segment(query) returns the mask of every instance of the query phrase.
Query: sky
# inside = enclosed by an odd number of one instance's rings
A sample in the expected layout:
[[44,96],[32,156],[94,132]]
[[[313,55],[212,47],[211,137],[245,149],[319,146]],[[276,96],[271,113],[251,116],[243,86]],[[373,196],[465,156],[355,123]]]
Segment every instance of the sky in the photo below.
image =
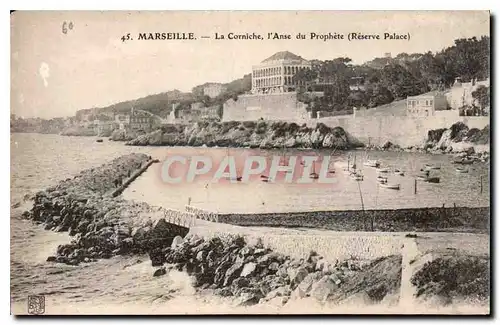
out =
[[[489,35],[489,13],[484,11],[390,11],[382,12],[312,11],[211,12],[207,11],[175,12],[113,12],[65,11],[59,12],[43,11],[39,12],[16,12],[11,15],[11,113],[19,116],[48,118],[74,115],[78,109],[102,107],[115,103],[175,89],[188,92],[194,86],[207,82],[229,82],[251,72],[252,67],[276,52],[287,50],[308,59],[325,60],[348,56],[357,65],[389,52],[394,56],[399,53],[436,52],[453,44],[454,39],[475,36]],[[296,40],[296,33],[313,34],[333,33],[347,34],[352,32],[370,34],[398,33],[411,36],[409,40],[309,40]],[[292,40],[214,40],[215,33],[226,35],[231,32],[236,34],[255,33],[265,36],[272,32],[292,35]],[[138,33],[178,33],[194,33],[196,40],[137,40]],[[121,37],[129,33],[134,40],[122,42]],[[66,21],[66,33],[63,33],[63,25]],[[207,40],[200,36],[211,36]]]

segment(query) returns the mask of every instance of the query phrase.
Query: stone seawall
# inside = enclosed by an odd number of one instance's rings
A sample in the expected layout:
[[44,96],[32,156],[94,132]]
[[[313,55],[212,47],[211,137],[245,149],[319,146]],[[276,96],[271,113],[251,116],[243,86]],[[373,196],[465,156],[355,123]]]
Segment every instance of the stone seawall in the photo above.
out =
[[339,231],[356,231],[371,230],[371,224],[373,219],[373,230],[389,232],[416,231],[456,231],[461,232],[465,231],[488,232],[490,225],[490,207],[484,207],[478,208],[459,207],[455,208],[424,208],[389,210],[373,210],[325,211],[293,213],[245,214],[229,214],[219,215],[219,222],[242,226],[261,226],[295,228],[318,228]]
[[402,147],[409,147],[413,146],[420,147],[424,144],[429,131],[442,128],[448,128],[456,122],[462,122],[470,128],[475,128],[482,129],[491,122],[489,117],[466,117],[458,116],[457,112],[444,111],[441,115],[439,111],[435,116],[425,117],[395,116],[355,117],[351,116],[335,117],[330,117],[308,120],[307,125],[312,128],[318,123],[322,123],[330,127],[341,127],[348,133],[365,144],[376,145],[380,146],[389,141]]
[[32,210],[23,212],[23,217],[44,225],[45,230],[67,232],[74,237],[70,244],[58,246],[57,255],[49,257],[48,261],[59,262],[74,265],[84,262],[88,262],[101,258],[109,258],[114,255],[149,252],[151,249],[170,245],[175,236],[186,236],[194,215],[187,212],[178,212],[151,206],[147,204],[128,201],[114,195],[149,166],[153,162],[150,156],[142,154],[130,154],[115,159],[99,167],[86,170],[72,178],[67,179],[35,195]]

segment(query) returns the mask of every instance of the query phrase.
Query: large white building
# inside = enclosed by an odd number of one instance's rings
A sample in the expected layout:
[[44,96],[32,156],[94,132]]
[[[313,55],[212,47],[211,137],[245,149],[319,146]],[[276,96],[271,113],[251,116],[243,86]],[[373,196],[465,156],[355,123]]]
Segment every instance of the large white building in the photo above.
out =
[[252,67],[252,93],[256,94],[279,93],[295,91],[299,83],[293,80],[293,76],[301,69],[311,69],[312,64],[308,61],[299,56],[287,51],[284,51],[276,53],[259,64]]

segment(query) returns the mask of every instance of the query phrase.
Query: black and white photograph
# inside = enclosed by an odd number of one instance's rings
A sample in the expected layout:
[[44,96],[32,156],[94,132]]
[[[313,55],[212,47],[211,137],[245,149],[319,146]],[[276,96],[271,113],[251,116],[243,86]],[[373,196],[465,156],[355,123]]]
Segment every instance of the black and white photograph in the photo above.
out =
[[10,311],[17,315],[491,315],[490,212],[491,39],[490,11],[74,11],[13,11],[10,16]]

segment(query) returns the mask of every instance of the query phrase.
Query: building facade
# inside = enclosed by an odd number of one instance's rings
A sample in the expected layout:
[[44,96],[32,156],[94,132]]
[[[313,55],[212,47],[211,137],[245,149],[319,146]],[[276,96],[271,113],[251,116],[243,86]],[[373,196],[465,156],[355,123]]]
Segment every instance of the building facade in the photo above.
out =
[[152,116],[144,112],[140,111],[134,111],[130,116],[130,129],[132,130],[149,132],[153,128],[154,120]]
[[434,116],[436,110],[446,110],[448,105],[445,96],[440,93],[436,92],[434,93],[429,93],[421,95],[408,97],[406,103],[407,101],[407,115],[412,116],[419,117]]
[[127,128],[130,124],[130,115],[126,114],[117,114],[114,116],[114,120],[120,130],[123,130]]
[[96,131],[99,136],[107,136],[118,127],[114,120],[98,120],[97,127]]
[[300,84],[297,81],[293,80],[293,76],[301,69],[311,69],[313,64],[299,56],[287,51],[282,52],[278,52],[263,61],[259,64],[252,67],[252,93],[258,94],[281,93],[295,91]]
[[480,85],[488,87],[490,86],[489,78],[483,81],[478,81],[474,80],[470,82],[466,83],[461,82],[460,78],[457,78],[454,84],[450,90],[447,94],[447,98],[449,105],[452,109],[458,109],[467,106],[477,105],[472,95],[472,94]]
[[216,83],[206,85],[203,89],[203,94],[209,96],[210,98],[214,98],[218,96],[223,92],[226,90],[226,86],[222,85],[224,84]]

